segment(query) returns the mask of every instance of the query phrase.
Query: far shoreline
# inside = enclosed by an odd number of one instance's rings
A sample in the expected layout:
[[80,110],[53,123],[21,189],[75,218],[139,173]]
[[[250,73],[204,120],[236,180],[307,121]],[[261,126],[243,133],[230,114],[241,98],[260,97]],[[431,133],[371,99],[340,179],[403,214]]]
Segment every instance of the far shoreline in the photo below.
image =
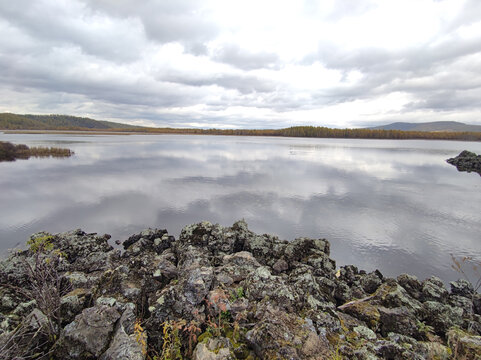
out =
[[[332,136],[328,136],[293,135],[281,133],[283,129],[261,130],[250,129],[242,130],[200,129],[182,129],[166,128],[164,129],[155,129],[151,131],[140,130],[104,129],[53,130],[31,129],[0,129],[0,134],[29,134],[33,135],[38,134],[80,135],[199,135],[222,136],[261,137],[284,138],[323,139],[337,139],[378,140],[427,140],[450,141],[473,142],[481,142],[481,133],[458,133],[436,132],[426,132],[424,135],[419,132],[380,130],[374,130],[384,134],[383,137],[367,136],[340,136],[336,135]],[[388,132],[396,135],[391,137],[386,135]],[[447,136],[443,137],[442,135],[450,135],[455,134],[454,137]],[[343,131],[347,129],[328,129]],[[349,129],[349,131],[354,131],[358,129]],[[464,134],[468,138],[462,138]]]

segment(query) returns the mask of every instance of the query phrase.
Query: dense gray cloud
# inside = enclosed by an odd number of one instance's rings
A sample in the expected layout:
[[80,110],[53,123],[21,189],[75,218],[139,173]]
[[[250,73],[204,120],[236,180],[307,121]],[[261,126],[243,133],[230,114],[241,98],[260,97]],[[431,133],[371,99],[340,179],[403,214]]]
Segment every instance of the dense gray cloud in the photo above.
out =
[[39,1],[18,0],[0,2],[0,95],[2,99],[0,110],[21,113],[63,113],[132,123],[163,126],[179,126],[267,128],[296,125],[359,126],[402,120],[408,121],[456,120],[480,124],[481,96],[481,4],[475,0],[446,0],[394,1],[366,0],[350,3],[341,0],[323,1],[314,0],[278,2],[195,0],[174,1],[92,0]]

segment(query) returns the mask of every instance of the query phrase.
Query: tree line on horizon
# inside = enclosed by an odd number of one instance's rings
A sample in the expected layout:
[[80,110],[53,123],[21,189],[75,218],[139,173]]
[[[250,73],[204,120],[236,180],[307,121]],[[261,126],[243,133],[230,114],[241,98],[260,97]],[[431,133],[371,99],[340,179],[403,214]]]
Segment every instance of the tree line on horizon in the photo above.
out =
[[424,131],[385,130],[364,128],[348,129],[340,129],[310,126],[297,126],[281,129],[231,129],[167,128],[159,128],[139,127],[106,121],[99,121],[91,119],[65,115],[22,115],[7,113],[1,113],[0,118],[0,129],[9,130],[34,130],[87,131],[128,132],[159,134],[195,134],[204,135],[267,136],[296,137],[327,138],[380,139],[423,139],[446,140],[481,141],[481,132],[465,132],[443,131],[434,132]]
[[280,129],[184,129],[170,128],[147,128],[137,129],[136,132],[147,133],[172,134],[190,134],[213,135],[238,136],[268,136],[291,137],[328,138],[377,139],[419,139],[481,141],[481,132],[436,132],[414,131],[388,130],[360,129],[337,129],[324,127],[304,126],[297,126],[293,127]]

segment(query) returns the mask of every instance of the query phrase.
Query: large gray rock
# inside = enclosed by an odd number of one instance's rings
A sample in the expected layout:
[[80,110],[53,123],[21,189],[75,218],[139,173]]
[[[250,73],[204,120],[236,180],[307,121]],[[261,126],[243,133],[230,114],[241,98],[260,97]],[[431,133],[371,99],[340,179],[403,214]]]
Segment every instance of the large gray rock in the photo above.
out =
[[192,305],[197,305],[201,303],[205,298],[209,292],[214,276],[212,267],[202,267],[200,268],[195,268],[189,271],[184,288],[184,295],[187,301]]
[[448,296],[448,292],[444,286],[443,282],[437,277],[433,276],[425,280],[422,284],[422,301],[430,301],[445,302]]
[[137,327],[137,330],[135,330],[136,317],[134,313],[135,307],[133,304],[129,304],[119,320],[111,343],[108,349],[100,358],[100,360],[143,360],[146,358],[147,350],[147,332],[141,327]]
[[428,301],[423,304],[422,309],[420,313],[422,320],[428,325],[432,326],[435,332],[439,335],[444,336],[448,329],[454,326],[461,326],[463,322],[462,316],[463,314],[463,308],[453,307],[436,302],[432,301]]
[[326,338],[318,335],[312,323],[313,322],[268,306],[258,310],[259,318],[253,329],[246,333],[246,337],[258,357],[262,359],[321,359],[330,357],[328,349],[328,342]]
[[74,321],[65,327],[63,339],[61,339],[60,355],[67,359],[81,359],[98,358],[108,347],[111,341],[116,321],[121,317],[116,309],[112,307],[102,305],[85,309],[76,317]]
[[407,274],[402,274],[397,277],[397,280],[398,284],[402,286],[407,292],[411,297],[417,300],[420,300],[422,295],[422,283],[418,280],[416,276],[411,275]]
[[380,314],[381,331],[382,335],[386,337],[391,331],[396,333],[413,337],[419,337],[420,335],[418,328],[417,320],[413,313],[406,308],[407,307],[391,308],[379,307],[378,310]]

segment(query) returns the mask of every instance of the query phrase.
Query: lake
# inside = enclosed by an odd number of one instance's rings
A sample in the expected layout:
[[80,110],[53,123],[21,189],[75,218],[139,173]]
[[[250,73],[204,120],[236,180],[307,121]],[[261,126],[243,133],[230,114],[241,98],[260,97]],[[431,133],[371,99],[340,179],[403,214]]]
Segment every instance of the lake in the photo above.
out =
[[81,228],[85,231],[112,234],[112,240],[121,240],[148,227],[165,228],[177,238],[183,225],[206,220],[228,226],[243,217],[254,232],[275,234],[284,240],[299,237],[327,238],[331,243],[332,255],[338,265],[353,264],[368,271],[378,268],[384,275],[393,276],[406,272],[423,279],[434,274],[446,282],[460,277],[451,268],[451,253],[457,256],[472,256],[481,261],[481,177],[475,173],[462,173],[444,161],[465,149],[481,154],[481,143],[452,141],[320,139],[290,138],[165,135],[73,135],[51,134],[0,134],[0,140],[36,146],[68,147],[76,153],[73,157],[65,159],[32,159],[0,164],[0,251],[5,255],[8,249],[23,245],[30,234],[43,230],[53,233]]

